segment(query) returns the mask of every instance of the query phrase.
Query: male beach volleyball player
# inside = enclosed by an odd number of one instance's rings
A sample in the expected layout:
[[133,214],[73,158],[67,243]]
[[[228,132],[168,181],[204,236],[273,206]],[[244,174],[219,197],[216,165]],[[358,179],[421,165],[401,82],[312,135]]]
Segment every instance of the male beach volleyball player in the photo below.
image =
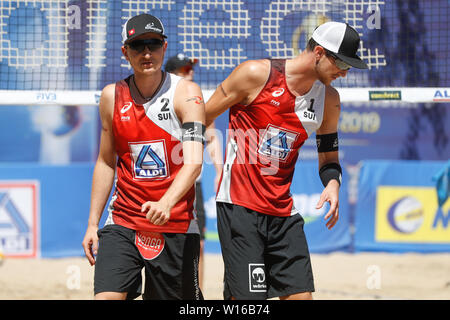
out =
[[360,41],[358,33],[346,23],[326,22],[314,31],[305,51],[292,59],[284,60],[253,60],[242,63],[221,83],[205,106],[207,124],[230,108],[229,124],[230,134],[228,138],[225,162],[219,189],[216,197],[219,235],[225,267],[224,284],[224,298],[229,299],[264,299],[274,297],[285,299],[311,299],[314,286],[309,252],[303,229],[304,221],[293,203],[290,188],[299,149],[310,135],[316,131],[320,178],[325,187],[316,208],[321,208],[325,202],[330,202],[330,208],[325,217],[329,229],[333,228],[339,217],[339,189],[341,182],[341,169],[338,156],[338,123],[340,111],[340,100],[338,92],[330,84],[334,79],[345,77],[350,67],[367,68],[366,64],[356,55]]
[[[203,299],[198,283],[199,229],[192,210],[195,194],[194,183],[201,169],[204,139],[204,105],[201,90],[197,84],[161,70],[167,43],[163,25],[159,19],[149,14],[141,14],[130,19],[125,23],[122,34],[123,40],[122,52],[133,68],[134,74],[103,89],[99,106],[102,123],[100,149],[93,176],[90,216],[83,246],[89,262],[95,265],[94,290],[96,299],[132,299],[140,294],[142,268],[145,267],[145,284],[144,299]],[[117,178],[106,225],[98,232],[98,225],[116,174]]]

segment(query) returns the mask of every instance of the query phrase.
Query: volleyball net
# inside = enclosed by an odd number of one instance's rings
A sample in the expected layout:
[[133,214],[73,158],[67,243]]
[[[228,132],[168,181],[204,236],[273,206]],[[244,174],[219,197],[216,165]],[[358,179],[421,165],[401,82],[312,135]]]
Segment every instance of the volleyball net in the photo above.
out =
[[124,78],[133,72],[120,51],[122,26],[129,17],[145,12],[155,15],[163,21],[168,39],[166,58],[181,52],[198,60],[195,79],[206,92],[214,89],[239,64],[246,60],[265,58],[292,58],[304,49],[315,27],[329,20],[346,22],[358,31],[362,39],[358,55],[369,65],[369,70],[352,70],[345,78],[334,81],[333,85],[341,91],[342,101],[369,101],[380,100],[418,102],[448,102],[450,93],[444,90],[450,83],[450,30],[449,25],[450,3],[446,0],[427,1],[423,0],[397,1],[365,0],[318,1],[302,0],[245,1],[241,0],[149,1],[145,0],[118,1],[96,0],[80,1],[58,0],[25,0],[21,1],[0,1],[0,105],[52,104],[75,105],[94,105],[98,103],[99,93],[104,86]]
[[[352,69],[345,77],[332,82],[340,93],[342,106],[339,128],[342,160],[356,162],[362,159],[447,159],[450,151],[450,135],[446,125],[450,120],[449,104],[450,100],[450,2],[446,0],[383,1],[379,0],[244,0],[159,0],[113,0],[42,0],[0,1],[0,122],[3,150],[0,161],[46,161],[50,158],[67,161],[95,161],[98,145],[98,104],[102,87],[127,77],[133,72],[121,51],[121,29],[128,18],[141,13],[150,13],[160,18],[164,24],[168,42],[164,65],[169,57],[182,53],[199,61],[195,66],[195,80],[201,87],[206,101],[221,81],[225,79],[238,64],[250,59],[294,57],[304,49],[315,28],[328,20],[346,22],[357,30],[361,38],[358,54],[369,66],[369,70]],[[312,138],[302,148],[300,159],[314,159],[318,155]],[[71,146],[62,158],[62,146],[54,147],[64,138],[70,140]],[[216,119],[216,127],[225,132],[228,122],[224,115]],[[55,138],[51,144],[47,138],[49,131]]]

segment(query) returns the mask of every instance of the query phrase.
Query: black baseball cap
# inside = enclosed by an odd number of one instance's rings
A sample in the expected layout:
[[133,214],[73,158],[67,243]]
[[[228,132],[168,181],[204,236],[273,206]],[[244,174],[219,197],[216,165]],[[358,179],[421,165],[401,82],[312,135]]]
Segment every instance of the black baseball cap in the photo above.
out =
[[327,22],[317,27],[312,34],[312,39],[319,45],[335,54],[340,59],[353,67],[360,69],[368,69],[367,65],[360,57],[356,55],[360,42],[360,38],[357,31],[346,23],[336,22]]
[[160,35],[165,38],[168,38],[164,33],[164,27],[162,23],[159,19],[152,15],[144,13],[130,18],[126,22],[123,27],[122,33],[122,37],[123,43],[127,43],[139,36],[143,34],[150,33],[155,33]]
[[193,66],[194,65],[198,62],[198,59],[191,59],[184,54],[182,53],[178,53],[178,54],[169,58],[165,66],[165,70],[168,72],[172,72],[179,68],[189,65]]

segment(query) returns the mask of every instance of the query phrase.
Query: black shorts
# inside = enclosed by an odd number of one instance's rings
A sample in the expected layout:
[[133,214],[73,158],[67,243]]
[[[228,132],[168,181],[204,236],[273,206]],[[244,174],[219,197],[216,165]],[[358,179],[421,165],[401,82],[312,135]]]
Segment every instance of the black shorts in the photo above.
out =
[[273,298],[303,292],[314,292],[314,284],[309,252],[303,228],[304,221],[300,214],[287,217],[279,217],[262,214],[238,205],[217,202],[217,217],[218,229],[225,269],[224,282],[224,298],[248,299],[252,300]]
[[95,294],[102,292],[127,292],[127,299],[134,299],[141,294],[142,282],[141,271],[145,266],[145,287],[143,299],[192,300],[199,300],[203,299],[198,283],[199,234],[161,233],[142,233],[117,225],[108,225],[98,231],[99,241],[98,253],[96,258],[94,278],[94,290]]

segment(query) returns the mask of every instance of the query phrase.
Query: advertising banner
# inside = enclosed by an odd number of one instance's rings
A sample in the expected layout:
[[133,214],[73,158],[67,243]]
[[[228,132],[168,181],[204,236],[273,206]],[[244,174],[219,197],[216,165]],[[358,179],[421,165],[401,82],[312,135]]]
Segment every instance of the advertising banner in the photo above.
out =
[[62,166],[50,166],[31,164],[1,164],[0,169],[0,248],[5,256],[38,257],[52,257],[83,256],[84,254],[81,244],[86,230],[89,213],[90,194],[93,169],[93,164]]
[[21,162],[46,164],[65,165],[72,163],[87,162],[95,161],[97,157],[99,140],[100,122],[97,108],[92,106],[0,106],[0,145],[2,149],[0,153],[0,163],[14,163]]
[[448,199],[442,206],[438,205],[435,183],[431,177],[445,166],[446,162],[437,162],[397,161],[393,162],[381,161],[365,161],[362,167],[359,183],[359,191],[355,217],[355,250],[360,251],[382,251],[405,252],[411,251],[418,252],[429,252],[450,251],[450,203]]
[[40,198],[39,181],[15,180],[0,180],[0,253],[6,256],[21,257],[35,257],[39,254],[40,228]]

